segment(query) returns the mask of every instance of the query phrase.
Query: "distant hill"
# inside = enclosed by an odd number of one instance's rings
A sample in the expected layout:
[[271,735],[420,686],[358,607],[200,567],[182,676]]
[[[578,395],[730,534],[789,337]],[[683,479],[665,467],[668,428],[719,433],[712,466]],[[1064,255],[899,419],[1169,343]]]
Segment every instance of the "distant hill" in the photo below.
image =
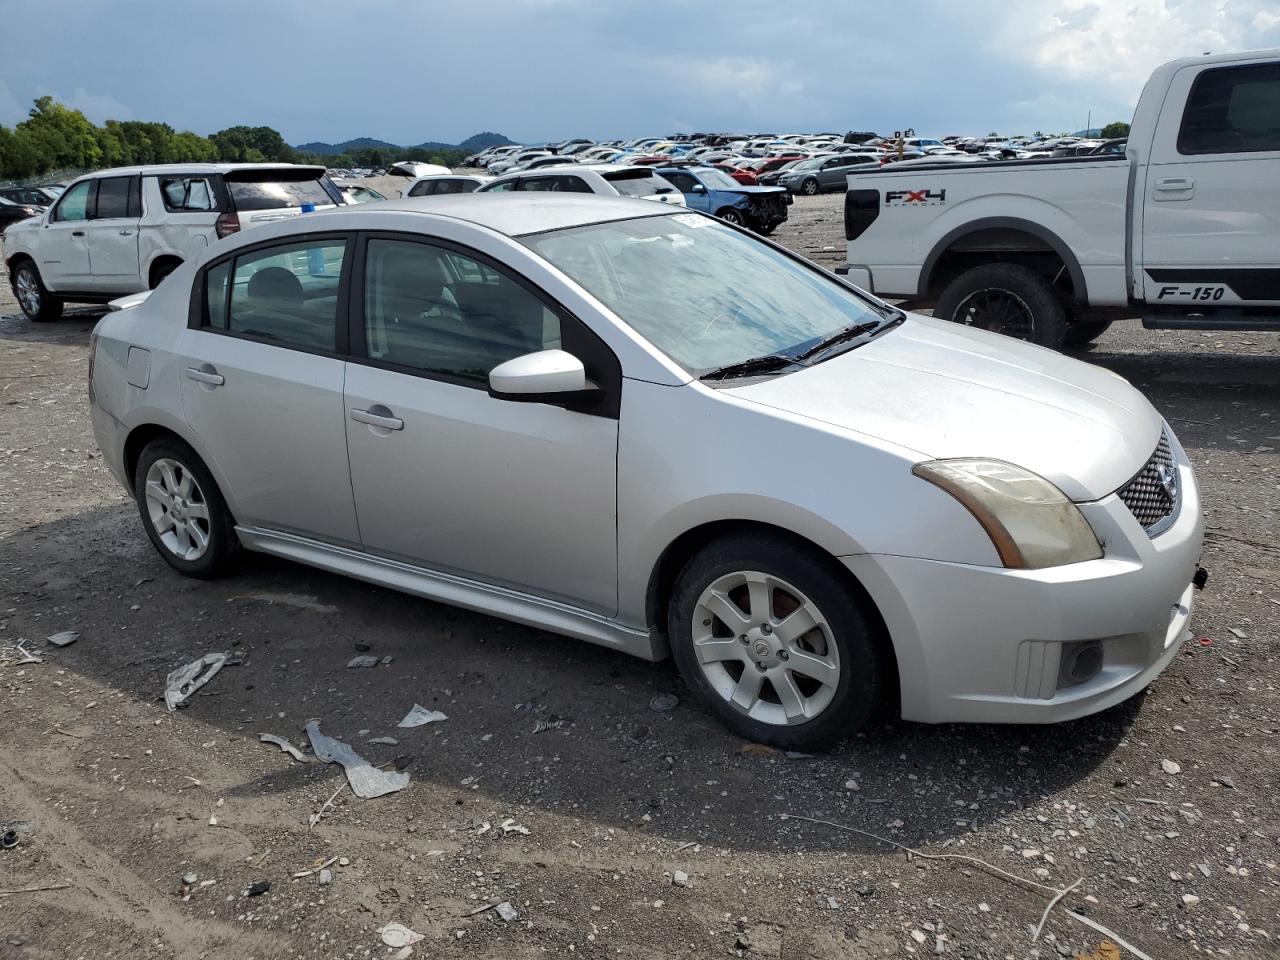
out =
[[472,152],[478,152],[489,146],[514,142],[502,135],[491,132],[483,132],[472,136],[458,144],[452,144],[437,142],[426,142],[409,146],[403,146],[372,138],[363,137],[337,143],[321,142],[311,142],[297,145],[293,148],[302,153],[322,155],[338,155],[349,151],[374,149],[385,150],[421,150],[425,152],[448,149],[462,149]]

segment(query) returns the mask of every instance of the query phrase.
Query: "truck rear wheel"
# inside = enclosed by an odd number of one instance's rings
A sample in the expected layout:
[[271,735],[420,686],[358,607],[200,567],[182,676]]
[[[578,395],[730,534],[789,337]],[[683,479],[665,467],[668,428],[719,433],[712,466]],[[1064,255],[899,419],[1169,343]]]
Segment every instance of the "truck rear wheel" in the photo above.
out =
[[1078,347],[1094,342],[1110,327],[1112,321],[1106,320],[1099,321],[1079,320],[1066,327],[1065,346]]
[[1068,329],[1064,304],[1046,280],[1034,271],[1017,263],[988,263],[973,268],[959,275],[947,284],[936,302],[934,316],[951,321],[992,331],[1054,349],[1062,348]]

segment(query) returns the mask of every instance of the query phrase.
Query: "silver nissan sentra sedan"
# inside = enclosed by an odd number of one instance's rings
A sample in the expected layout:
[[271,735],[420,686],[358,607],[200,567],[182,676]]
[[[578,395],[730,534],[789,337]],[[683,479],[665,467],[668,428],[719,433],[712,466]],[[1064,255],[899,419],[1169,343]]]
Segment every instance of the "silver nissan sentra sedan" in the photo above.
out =
[[159,552],[179,573],[204,578],[224,573],[244,547],[656,659],[671,652],[685,678],[739,735],[784,747],[814,748],[852,734],[886,703],[914,721],[1054,722],[1102,710],[1144,689],[1174,657],[1187,632],[1203,524],[1193,469],[1172,430],[1140,393],[1112,372],[999,336],[898,311],[780,247],[712,218],[643,201],[565,194],[515,194],[402,200],[307,215],[226,239],[183,265],[151,294],[126,298],[94,330],[90,378],[94,429],[107,463],[137,501],[143,527]]

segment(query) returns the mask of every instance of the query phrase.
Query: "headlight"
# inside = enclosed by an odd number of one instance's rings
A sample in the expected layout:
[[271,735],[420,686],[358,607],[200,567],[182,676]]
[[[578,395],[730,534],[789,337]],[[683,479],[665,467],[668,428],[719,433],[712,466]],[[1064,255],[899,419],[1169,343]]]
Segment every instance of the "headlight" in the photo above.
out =
[[1037,569],[1101,558],[1103,554],[1099,541],[1079,509],[1054,484],[1031,472],[1003,461],[980,459],[957,459],[921,463],[913,466],[913,474],[938,486],[956,499],[973,515],[989,536],[1004,566],[1013,569]]

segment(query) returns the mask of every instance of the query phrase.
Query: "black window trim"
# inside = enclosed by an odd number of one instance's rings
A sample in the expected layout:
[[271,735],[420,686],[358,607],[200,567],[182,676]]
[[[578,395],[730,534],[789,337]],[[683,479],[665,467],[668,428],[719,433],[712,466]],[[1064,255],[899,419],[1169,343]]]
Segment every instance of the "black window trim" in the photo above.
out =
[[[286,350],[343,360],[348,359],[350,296],[356,234],[352,231],[328,231],[315,233],[296,234],[239,247],[204,265],[192,286],[187,325],[189,330],[237,339]],[[308,244],[331,242],[340,239],[344,244],[343,264],[338,286],[334,324],[334,347],[330,350],[299,345],[230,330],[229,313],[237,259],[277,247],[295,247]],[[227,262],[231,263],[228,279],[228,293],[223,308],[223,329],[208,324],[207,292],[208,276],[213,269]]]
[[[364,310],[365,265],[368,241],[374,239],[412,242],[456,253],[489,268],[514,281],[554,313],[561,322],[561,347],[581,359],[599,390],[600,396],[591,398],[567,397],[561,401],[547,399],[541,402],[586,414],[619,420],[622,383],[621,365],[613,351],[602,338],[576,315],[535,283],[511,267],[465,244],[439,237],[400,231],[361,231],[357,233],[353,261],[360,264],[349,289],[346,359],[350,362],[471,389],[483,394],[488,392],[488,383],[437,371],[430,371],[408,365],[368,357]],[[567,330],[573,330],[575,339],[580,333],[583,342],[573,346],[591,355],[582,357],[565,343]]]
[[1274,62],[1261,61],[1252,63],[1236,63],[1206,68],[1198,73],[1192,82],[1185,100],[1175,143],[1175,148],[1178,155],[1195,157],[1280,152],[1278,147],[1251,149],[1246,148],[1189,150],[1184,147],[1184,139],[1187,134],[1187,124],[1191,106],[1198,87],[1211,75],[1270,67],[1277,68]]
[[189,199],[190,193],[189,182],[199,179],[205,181],[210,201],[216,204],[221,204],[222,198],[215,183],[215,174],[162,175],[149,176],[155,182],[164,210],[169,213],[220,214],[227,211],[225,207],[219,206],[204,210],[194,209],[187,207],[174,207],[170,205],[169,200],[164,190],[164,181],[183,180],[188,181],[188,187],[183,196]]

